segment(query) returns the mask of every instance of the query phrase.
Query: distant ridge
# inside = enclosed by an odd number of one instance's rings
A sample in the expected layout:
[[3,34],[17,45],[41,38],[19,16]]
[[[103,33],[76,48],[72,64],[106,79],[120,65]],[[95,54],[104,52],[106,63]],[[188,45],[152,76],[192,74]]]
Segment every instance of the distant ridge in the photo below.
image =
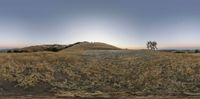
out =
[[72,50],[118,50],[121,48],[115,47],[115,46],[104,43],[98,42],[89,42],[83,41],[85,42],[77,42],[72,44],[66,45],[53,44],[51,45],[39,45],[26,47],[17,49],[13,49],[5,50],[2,52],[15,53],[30,52],[37,52],[46,51],[57,52],[63,50],[63,51]]
[[38,45],[21,48],[15,49],[10,49],[6,51],[5,49],[4,52],[7,51],[5,52],[11,53],[15,53],[30,52],[36,52],[45,51],[49,51],[56,52],[66,48],[68,46],[66,45],[53,44],[51,45]]

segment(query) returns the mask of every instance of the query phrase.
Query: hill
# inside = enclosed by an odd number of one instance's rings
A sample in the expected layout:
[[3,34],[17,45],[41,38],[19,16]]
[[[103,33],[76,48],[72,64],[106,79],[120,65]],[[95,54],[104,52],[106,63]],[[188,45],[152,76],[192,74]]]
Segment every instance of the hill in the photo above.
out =
[[104,43],[98,42],[91,43],[89,42],[80,42],[76,43],[69,47],[63,50],[63,51],[76,50],[118,50],[121,48],[115,47],[115,46]]
[[52,44],[54,45],[38,45],[21,48],[11,49],[5,50],[0,51],[2,52],[13,53],[17,53],[32,52],[38,52],[47,51],[56,52],[66,48],[68,46],[66,45]]
[[98,50],[116,50],[120,49],[116,47],[105,43],[95,42],[96,43],[84,42],[77,42],[77,43],[66,45],[52,44],[54,45],[40,45],[32,46],[16,49],[5,50],[1,52],[9,52],[7,53],[12,52],[16,53],[29,52],[39,52],[46,51],[57,52],[62,50],[66,51],[73,50],[89,50],[93,49]]

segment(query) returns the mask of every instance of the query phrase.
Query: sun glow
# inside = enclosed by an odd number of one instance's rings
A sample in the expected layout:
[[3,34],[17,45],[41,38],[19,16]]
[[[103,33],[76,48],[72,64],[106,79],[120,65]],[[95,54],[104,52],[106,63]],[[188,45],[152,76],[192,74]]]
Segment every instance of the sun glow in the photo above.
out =
[[71,24],[67,25],[68,29],[64,32],[66,32],[66,37],[69,38],[74,38],[70,41],[68,40],[67,42],[87,41],[92,42],[101,42],[113,44],[114,42],[114,45],[117,40],[118,35],[116,35],[116,27],[114,27],[113,23],[110,21],[98,19],[86,18],[80,18],[72,21]]
[[113,32],[109,29],[105,27],[90,24],[88,25],[82,26],[77,29],[78,31],[75,32],[75,35],[77,32],[77,36],[76,39],[79,40],[84,40],[94,42],[111,42],[115,39],[109,34]]

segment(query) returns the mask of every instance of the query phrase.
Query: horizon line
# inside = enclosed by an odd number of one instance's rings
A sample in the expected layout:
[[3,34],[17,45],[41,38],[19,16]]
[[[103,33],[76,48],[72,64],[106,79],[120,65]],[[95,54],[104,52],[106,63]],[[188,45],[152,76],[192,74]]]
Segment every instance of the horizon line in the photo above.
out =
[[[67,43],[69,44],[65,43],[67,44],[59,43],[50,43],[36,44],[23,44],[9,45],[5,45],[1,46],[0,44],[0,49],[10,49],[21,48],[33,46],[46,45],[67,45],[77,43],[77,42],[73,42],[75,43]],[[196,49],[200,49],[200,46],[176,46],[176,47],[172,45],[173,46],[169,46],[163,47],[165,46],[159,47],[158,45],[158,49],[161,50],[174,50],[172,49],[179,50],[185,50],[189,49],[192,50]],[[147,49],[146,46],[143,47],[139,46],[141,47],[137,46],[139,47],[134,46],[136,47],[131,46],[127,47],[123,46],[122,48],[122,46],[118,46],[110,43],[106,43],[107,44],[118,47],[118,48],[125,49],[131,49],[135,50],[142,49]],[[106,42],[99,42],[85,41],[80,41],[78,42],[83,42],[96,43],[104,43]]]

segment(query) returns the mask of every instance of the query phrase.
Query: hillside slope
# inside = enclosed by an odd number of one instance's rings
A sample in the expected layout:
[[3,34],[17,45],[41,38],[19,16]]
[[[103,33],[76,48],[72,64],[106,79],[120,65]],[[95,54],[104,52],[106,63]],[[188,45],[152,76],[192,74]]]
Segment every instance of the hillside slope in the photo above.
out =
[[76,50],[119,50],[120,48],[115,47],[115,46],[104,43],[98,42],[91,43],[89,42],[80,42],[76,44],[74,44],[74,45],[63,50],[63,51]]
[[75,50],[75,51],[80,50],[89,50],[93,49],[98,50],[118,50],[120,49],[116,47],[105,43],[95,42],[96,43],[84,42],[77,42],[72,44],[66,45],[53,44],[51,45],[39,45],[26,47],[17,49],[13,49],[5,51],[2,52],[12,52],[16,53],[29,52],[39,52],[46,51],[57,52],[62,50],[66,51]]
[[61,45],[56,44],[52,45],[41,45],[33,46],[22,48],[22,51],[29,52],[33,52],[46,51],[51,51],[56,52],[66,48],[68,46],[66,45]]
[[61,50],[66,48],[68,46],[66,45],[53,44],[51,45],[38,45],[32,46],[21,48],[16,49],[12,49],[1,51],[3,52],[12,53],[16,53],[31,52],[39,52],[46,51],[57,52]]

